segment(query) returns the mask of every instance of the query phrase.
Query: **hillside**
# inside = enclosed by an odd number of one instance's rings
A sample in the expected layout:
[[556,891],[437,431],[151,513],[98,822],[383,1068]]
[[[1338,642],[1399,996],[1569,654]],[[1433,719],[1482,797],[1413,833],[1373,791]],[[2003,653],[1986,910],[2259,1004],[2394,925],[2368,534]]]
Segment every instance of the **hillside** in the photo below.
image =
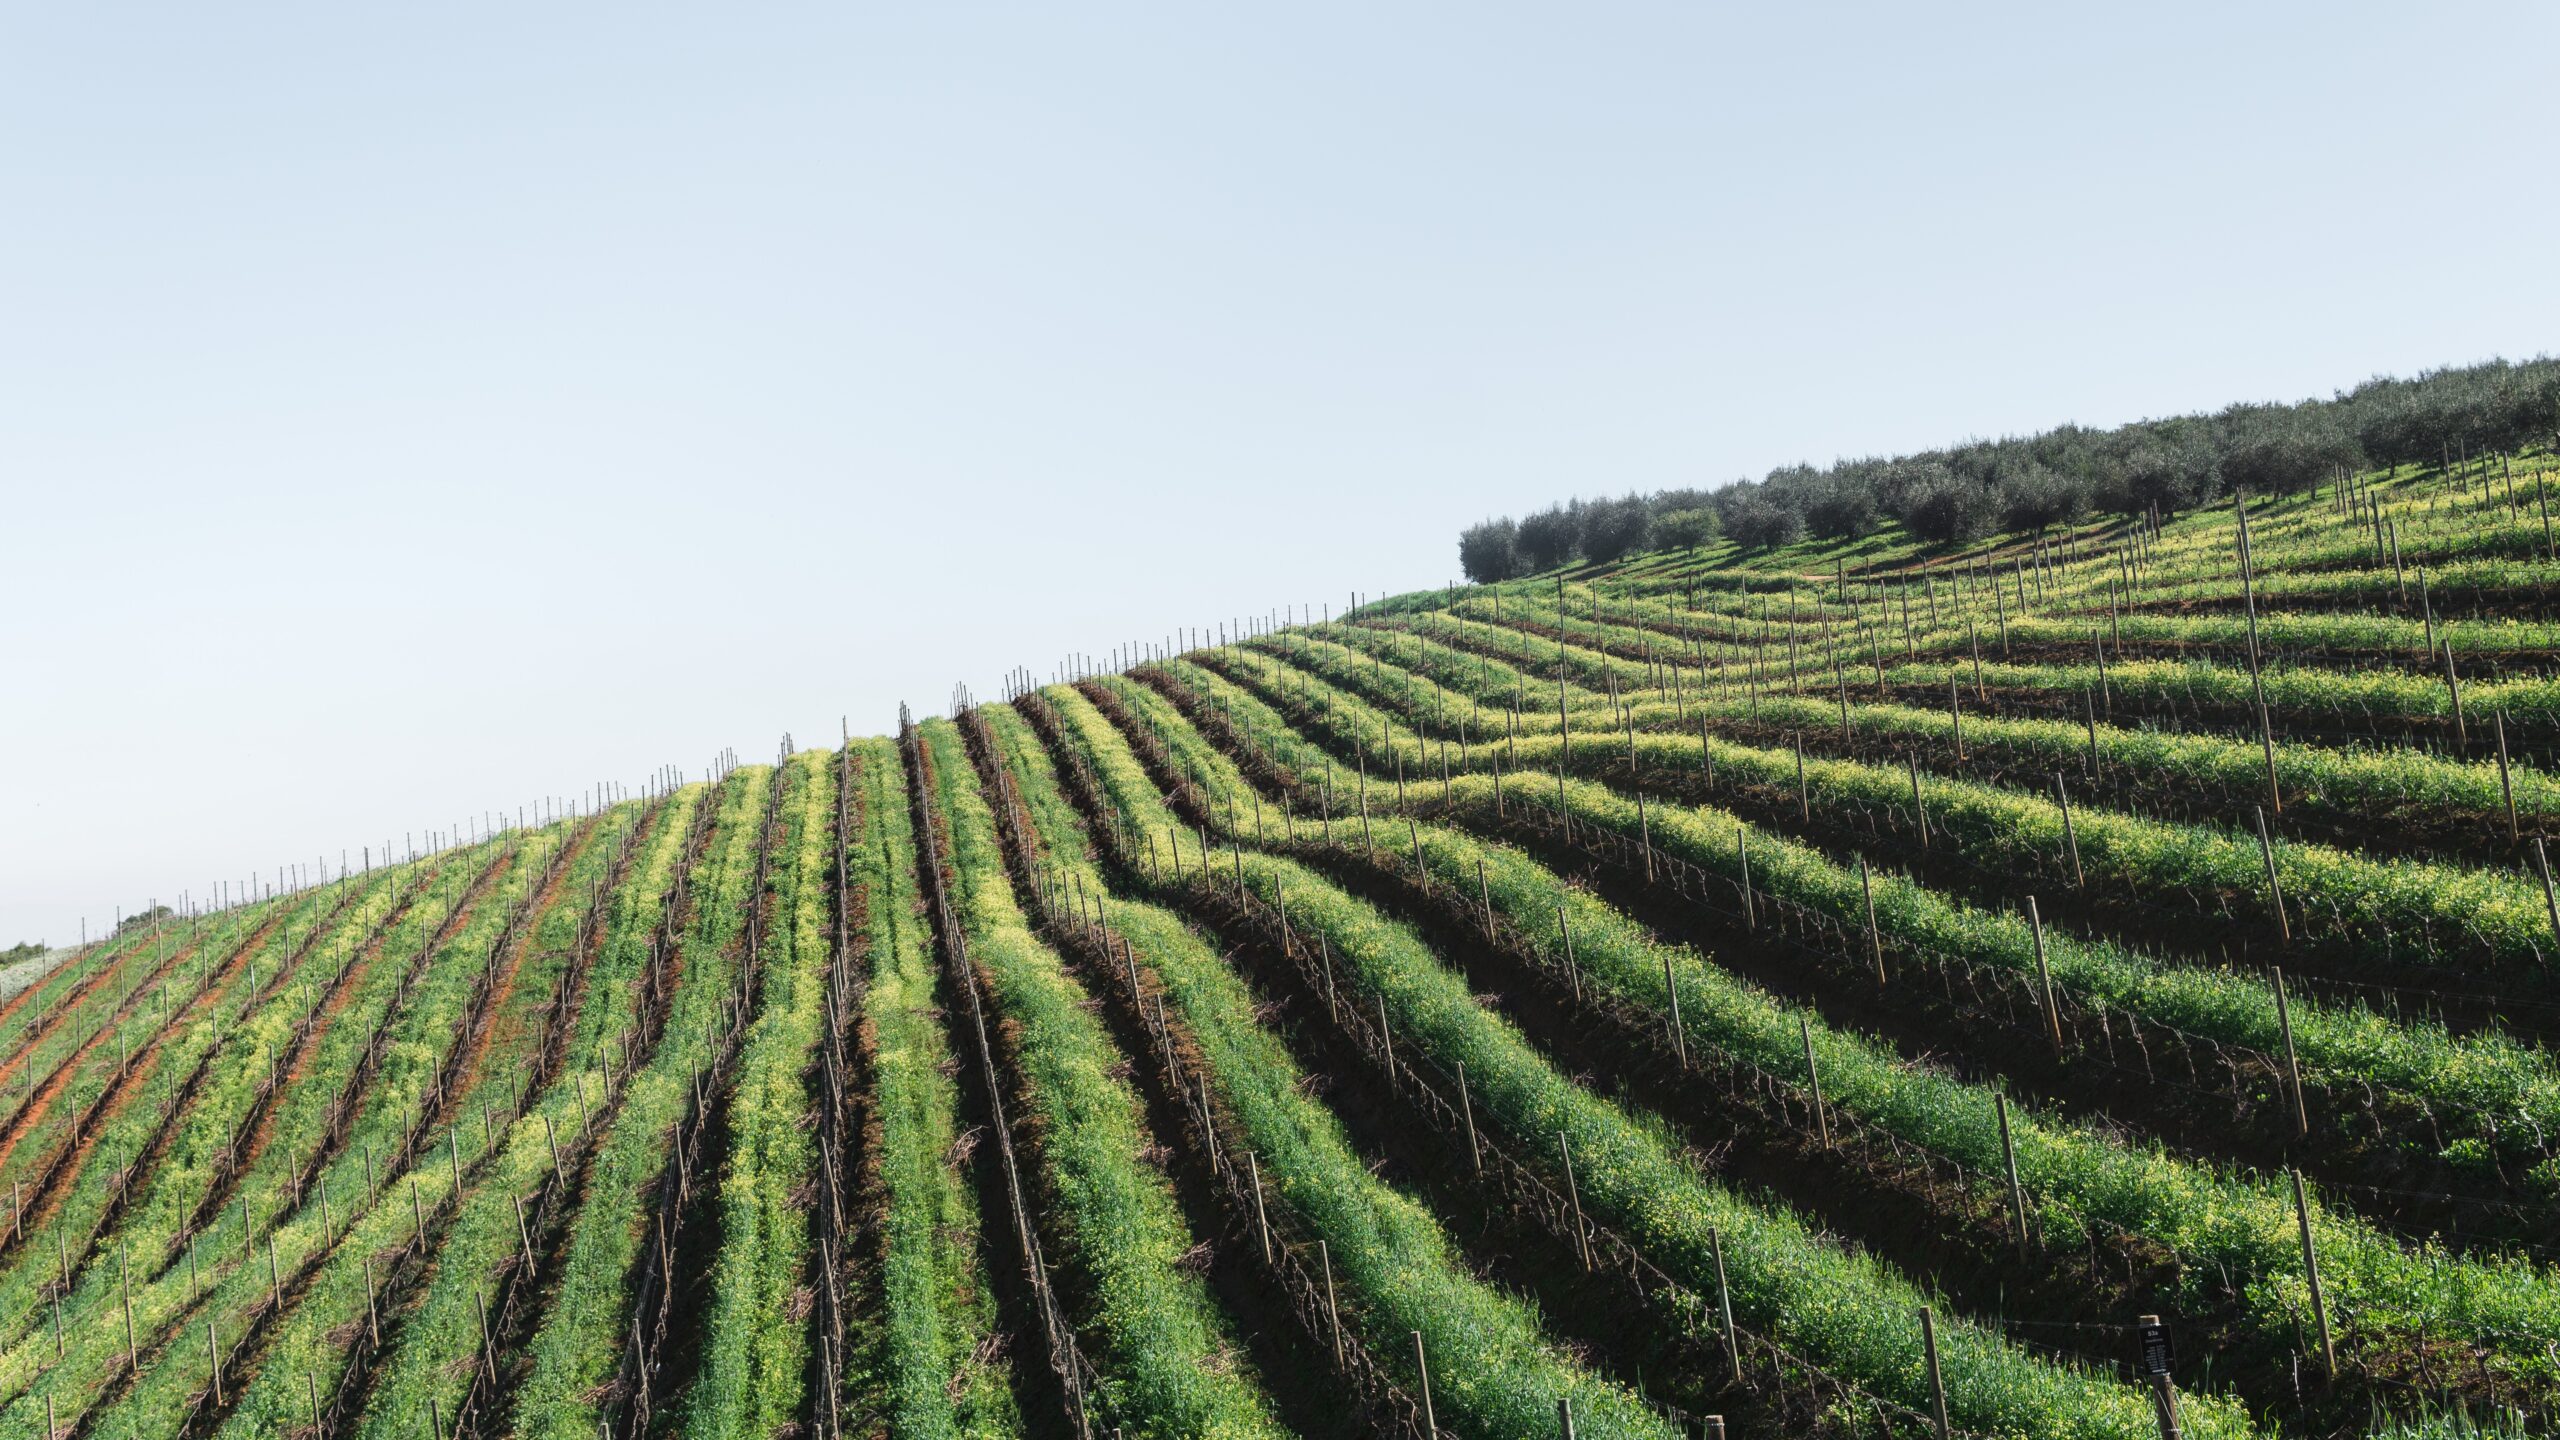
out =
[[[2358,472],[2286,497],[1933,544],[1901,527],[1745,551],[1730,539],[1385,601],[1103,673],[1064,674],[833,749],[800,750],[227,908],[126,927],[0,1003],[0,1434],[114,1437],[1690,1436],[1990,1436],[2085,1440],[2194,1437],[2547,1433],[2560,1419],[2560,979],[2547,841],[2560,834],[2560,552],[2549,507],[2560,461],[2534,452]],[[2167,1387],[2138,1375],[2140,1316],[2162,1316],[2177,1357]]]

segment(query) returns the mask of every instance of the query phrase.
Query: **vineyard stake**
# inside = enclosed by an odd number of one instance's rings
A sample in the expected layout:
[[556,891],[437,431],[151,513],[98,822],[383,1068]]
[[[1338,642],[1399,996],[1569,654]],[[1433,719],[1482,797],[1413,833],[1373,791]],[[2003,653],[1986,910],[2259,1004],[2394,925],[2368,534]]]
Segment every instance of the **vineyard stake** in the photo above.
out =
[[2534,848],[2541,885],[2546,902],[2546,911],[2552,925],[2555,941],[2560,941],[2560,898],[2555,898],[2553,879],[2544,838],[2537,836]]
[[1558,1135],[1561,1156],[1574,1218],[1576,1242],[1582,1267],[1587,1273],[1592,1267],[1589,1239],[1578,1194],[1578,1188],[1566,1132],[1560,1129]]
[[[1578,963],[1566,911],[1560,903],[1557,908],[1560,931],[1564,947],[1566,963],[1577,1003],[1583,999]],[[2560,931],[2560,920],[2555,920],[2555,931]]]
[[2280,943],[2290,945],[2290,929],[2278,872],[2272,857],[2272,847],[2266,822],[2266,812],[2262,807],[2254,811],[2257,832],[2266,876],[2269,884],[2271,901],[2279,924]]
[[1918,1312],[1923,1334],[1926,1368],[1933,1401],[1933,1417],[1936,1440],[1950,1440],[1952,1436],[1932,1307],[1922,1306]]
[[1476,1173],[1482,1174],[1482,1153],[1472,1112],[1470,1092],[1463,1062],[1456,1062],[1456,1076],[1460,1093],[1462,1112],[1469,1144],[1472,1167]]
[[1810,1029],[1810,1016],[1800,1016],[1800,1029],[1812,1098],[1812,1107],[1818,1127],[1821,1146],[1826,1152],[1833,1147]]
[[2493,711],[2493,722],[2496,738],[2498,766],[2503,800],[2509,825],[2511,844],[2520,837],[2516,807],[2511,784],[2508,751],[2503,724],[2503,710]]
[[1740,886],[1747,927],[1756,931],[1756,912],[1753,904],[1747,845],[1747,829],[1737,822],[1737,849],[1740,871]]
[[1663,972],[1669,1004],[1669,1022],[1681,1067],[1685,1070],[1689,1064],[1683,1023],[1670,952],[1666,949],[1662,957]]
[[1319,1238],[1320,1261],[1325,1285],[1326,1312],[1337,1366],[1343,1362],[1343,1337],[1329,1252],[1329,1242]]
[[2337,1371],[2329,1319],[2326,1308],[2301,1172],[2298,1168],[2289,1171],[2296,1208],[2300,1243],[2306,1269],[2306,1274],[2325,1367],[2333,1377]]
[[2070,803],[2062,774],[2057,771],[2054,776],[2066,848],[2073,872],[2075,888],[2085,888],[2085,879],[2078,850]]
[[2289,1012],[2289,1000],[2281,967],[2271,967],[2271,984],[2275,996],[2289,1084],[2292,1089],[2299,1136],[2308,1137],[2307,1109]]
[[1559,1433],[1563,1440],[1578,1440],[1572,1414],[1570,1397],[1563,1397],[1558,1400]]
[[1736,1324],[1734,1319],[1722,1248],[1719,1227],[1709,1228],[1710,1247],[1716,1278],[1719,1313],[1728,1353],[1731,1386],[1738,1389],[1743,1383],[1743,1371]]
[[129,1245],[119,1250],[119,1279],[122,1309],[128,1349],[128,1369],[138,1366],[138,1349],[129,1275]]
[[1437,1432],[1423,1337],[1419,1330],[1409,1331],[1419,1383],[1419,1392],[1423,1410],[1424,1432],[1428,1440],[1436,1440]]
[[2467,745],[2467,731],[2450,640],[2446,638],[2441,645],[2445,676],[2458,742]]
[[1254,1192],[1257,1226],[1266,1266],[1274,1263],[1262,1184],[1259,1177],[1258,1160],[1256,1153],[1248,1150],[1247,1155],[1249,1178]]
[[2057,1003],[2048,961],[2043,928],[2035,897],[2026,897],[2034,944],[2034,952],[2052,1044],[2057,1061],[2062,1058],[2064,1048]]
[[2017,1248],[2022,1261],[2028,1256],[2031,1244],[2028,1217],[2018,1165],[2005,1093],[1995,1093],[1995,1107],[2003,1149],[2007,1180],[2017,1233]]
[[1951,728],[1956,758],[1962,764],[1966,758],[1960,712],[1958,683],[1951,675],[1949,687],[1949,707]]
[[1867,932],[1880,987],[1888,983],[1876,917],[1869,869],[1867,859],[1861,853],[1859,860],[1861,882]]
[[2095,692],[2084,686],[2084,713],[2088,743],[2088,770],[2093,782],[2101,775],[2101,762],[2097,730]]
[[1929,825],[1915,757],[1906,756],[1906,764],[1910,781],[1915,812],[1916,829],[1924,851],[1929,848]]

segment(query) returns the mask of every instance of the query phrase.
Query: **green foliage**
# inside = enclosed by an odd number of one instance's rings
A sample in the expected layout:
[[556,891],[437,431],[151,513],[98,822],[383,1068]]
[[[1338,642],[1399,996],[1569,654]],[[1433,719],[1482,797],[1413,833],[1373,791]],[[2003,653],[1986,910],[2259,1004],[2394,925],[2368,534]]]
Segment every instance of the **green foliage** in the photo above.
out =
[[1112,1423],[1148,1437],[1279,1437],[1285,1434],[1203,1280],[1179,1262],[1193,1242],[1166,1177],[1140,1157],[1151,1143],[1136,1093],[1119,1072],[1118,1052],[1056,954],[1033,935],[1015,900],[990,813],[955,728],[932,720],[921,728],[933,760],[937,808],[948,823],[954,904],[966,929],[971,959],[984,972],[995,1010],[1009,1029],[1032,1121],[1038,1128],[1042,1213],[1061,1233],[1060,1260],[1081,1300],[1080,1327],[1097,1342],[1096,1366],[1103,1373],[1098,1406]]
[[[1486,1008],[1408,927],[1298,862],[1240,847],[1218,858],[1213,882],[1195,865],[1181,883],[1230,885],[1235,873],[1265,905],[1285,904],[1293,925],[1324,938],[1365,1003],[1384,1003],[1402,1044],[1414,1044],[1445,1066],[1466,1065],[1480,1117],[1503,1125],[1525,1149],[1541,1154],[1560,1132],[1572,1147],[1583,1202],[1671,1273],[1702,1293],[1714,1293],[1711,1232],[1720,1237],[1738,1316],[1748,1325],[1879,1393],[1922,1407],[1918,1289],[1880,1262],[1827,1245],[1800,1217],[1756,1205],[1707,1179],[1661,1120],[1601,1098],[1554,1068],[1510,1023]],[[1951,1321],[1939,1330],[1952,1407],[1961,1426],[2005,1436],[2146,1438],[2155,1433],[2147,1400],[2111,1379],[2037,1360],[1986,1330]],[[1175,821],[1122,739],[1070,711],[1070,719],[1126,821],[1143,833],[1162,833]],[[2203,1397],[2189,1397],[2189,1433],[2201,1436],[2256,1434],[2238,1408]],[[1188,754],[1217,787],[1241,785],[1231,766],[1219,767],[1197,748]]]
[[995,1346],[998,1317],[982,1261],[983,1225],[966,1167],[959,1159],[957,1063],[936,997],[937,971],[917,880],[915,839],[897,747],[886,739],[855,742],[864,831],[850,858],[865,895],[871,971],[863,1012],[869,1028],[883,1255],[878,1335],[869,1368],[893,1435],[943,1440],[1017,1435],[1022,1427]]
[[[1345,1292],[1347,1319],[1384,1364],[1403,1370],[1406,1336],[1419,1330],[1435,1365],[1434,1396],[1442,1420],[1469,1434],[1540,1434],[1552,1423],[1559,1400],[1572,1402],[1580,1435],[1669,1438],[1677,1433],[1628,1392],[1575,1362],[1542,1333],[1531,1306],[1477,1279],[1424,1206],[1377,1179],[1350,1144],[1334,1115],[1307,1094],[1308,1077],[1259,1020],[1260,1001],[1214,949],[1169,909],[1114,892],[1027,724],[1011,710],[984,711],[1053,863],[1105,903],[1109,924],[1131,945],[1190,1030],[1213,1074],[1220,1100],[1249,1139],[1275,1203],[1302,1217],[1326,1242]],[[1052,690],[1051,702],[1075,712],[1078,734],[1091,734],[1099,719],[1073,691]]]

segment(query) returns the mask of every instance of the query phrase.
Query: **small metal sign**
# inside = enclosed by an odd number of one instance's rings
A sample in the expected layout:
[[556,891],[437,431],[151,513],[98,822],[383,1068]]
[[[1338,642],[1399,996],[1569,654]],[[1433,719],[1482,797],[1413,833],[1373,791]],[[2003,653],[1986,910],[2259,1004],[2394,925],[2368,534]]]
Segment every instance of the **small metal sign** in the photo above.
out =
[[2167,1327],[2155,1318],[2147,1317],[2136,1327],[2140,1350],[2139,1373],[2145,1377],[2169,1375],[2175,1358],[2173,1345]]

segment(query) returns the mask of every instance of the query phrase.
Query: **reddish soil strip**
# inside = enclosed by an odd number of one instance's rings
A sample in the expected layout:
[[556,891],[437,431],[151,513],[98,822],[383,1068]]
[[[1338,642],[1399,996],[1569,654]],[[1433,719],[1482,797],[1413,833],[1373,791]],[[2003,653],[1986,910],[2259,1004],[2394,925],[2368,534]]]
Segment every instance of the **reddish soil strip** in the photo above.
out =
[[[175,949],[126,993],[122,1000],[73,1053],[58,1063],[37,1089],[36,1095],[21,1107],[0,1132],[0,1165],[13,1156],[20,1142],[49,1114],[53,1105],[91,1055],[108,1042],[117,1024],[132,1013],[151,987],[197,951],[200,936]],[[262,942],[283,921],[281,914],[269,920],[240,947],[242,951]],[[102,971],[81,989],[84,998],[114,970]],[[0,1067],[0,1084],[5,1084],[7,1067]],[[147,1049],[157,1047],[159,1036],[154,1035]],[[66,1009],[76,1009],[76,1000]]]
[[105,942],[101,941],[80,948],[77,952],[67,957],[51,971],[38,977],[34,981],[0,1004],[0,1024],[4,1024],[30,1003],[48,980],[65,968],[85,964]]
[[[5,1255],[21,1238],[50,1220],[68,1189],[68,1182],[80,1173],[100,1133],[152,1077],[159,1053],[170,1037],[181,1033],[221,1001],[225,988],[281,921],[281,917],[234,943],[221,964],[182,1009],[172,1015],[135,1057],[125,1077],[77,1129],[75,1148],[49,1165],[28,1196],[28,1223],[0,1236],[0,1255]],[[132,1168],[133,1176],[145,1175],[165,1151],[184,1106],[175,1106]],[[297,961],[336,926],[362,892],[351,891],[311,930],[294,957]],[[209,1051],[178,1089],[180,1096],[190,1094],[215,1052]],[[262,996],[283,985],[295,971],[292,965],[280,965],[262,988]],[[101,1230],[112,1224],[125,1197],[121,1192],[102,1217]]]
[[[380,956],[388,932],[373,938],[332,984],[331,991],[309,1023],[279,1081],[260,1103],[257,1120],[230,1171],[232,1181],[247,1173],[270,1143],[276,1118],[275,1098],[303,1083],[319,1046],[362,986],[360,982]],[[502,852],[477,876],[434,934],[423,941],[411,965],[412,975],[424,969],[438,948],[467,924],[499,877],[516,857],[516,851]],[[196,1225],[229,1197],[231,1184],[227,1182],[211,1190],[197,1216]],[[388,1025],[392,1012],[387,1009],[381,1023]]]
[[[481,1070],[493,1048],[511,1055],[521,1052],[522,1026],[511,1021],[506,1012],[527,955],[537,948],[537,931],[558,902],[571,870],[593,841],[599,825],[592,820],[578,830],[568,842],[567,853],[559,857],[546,884],[526,910],[521,929],[501,961],[500,969],[478,1009],[472,1032],[463,1042],[463,1050],[451,1064],[457,1080],[448,1088],[439,1123],[449,1120],[481,1081]],[[502,1027],[507,1032],[502,1043],[497,1036]]]
[[583,1011],[589,992],[589,983],[610,940],[611,901],[623,891],[631,870],[653,838],[667,806],[663,798],[651,804],[632,828],[624,849],[595,899],[585,951],[571,965],[569,975],[545,1023],[545,1039],[537,1073],[547,1081],[565,1065],[567,1047]]
[[[58,998],[0,1064],[0,1090],[4,1090],[44,1041],[94,995],[97,989],[134,959],[133,954],[126,954],[82,981],[72,993]],[[19,994],[10,1004],[9,1010],[23,1003],[41,987],[40,982]],[[83,963],[91,952],[84,951],[82,956],[65,964]],[[191,940],[180,952],[191,953],[196,942]]]

